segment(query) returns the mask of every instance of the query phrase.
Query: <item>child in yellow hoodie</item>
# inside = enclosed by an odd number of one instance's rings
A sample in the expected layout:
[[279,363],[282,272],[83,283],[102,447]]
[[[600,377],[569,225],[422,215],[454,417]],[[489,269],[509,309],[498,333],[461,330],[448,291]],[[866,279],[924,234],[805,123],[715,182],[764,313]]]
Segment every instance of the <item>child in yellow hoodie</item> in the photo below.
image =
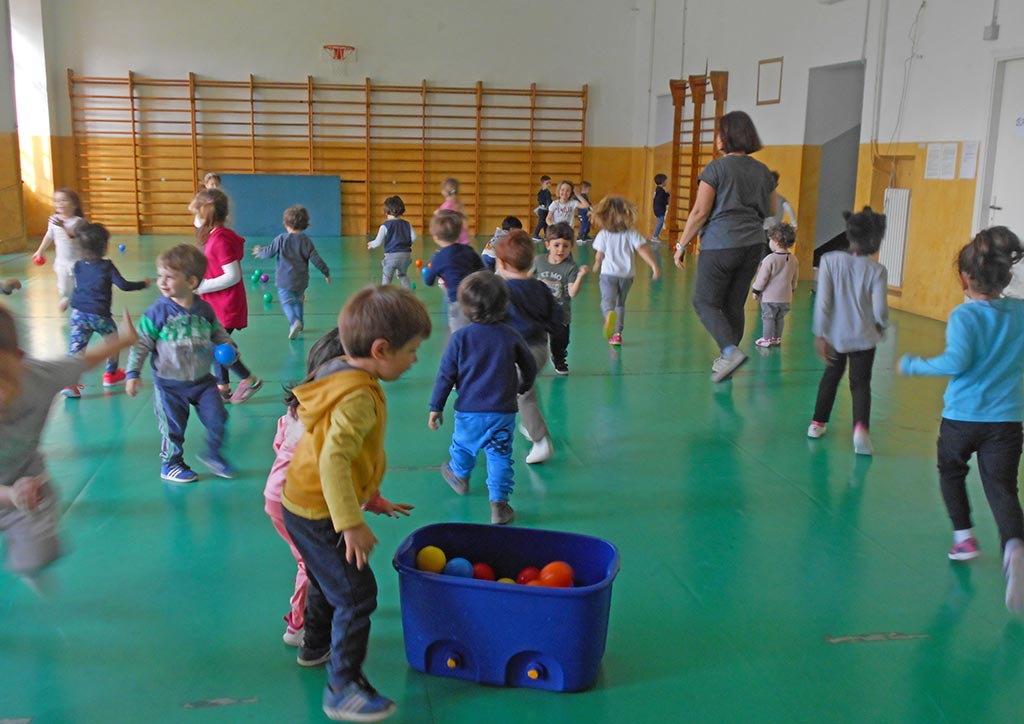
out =
[[395,381],[415,363],[418,346],[431,333],[431,321],[425,306],[409,291],[388,286],[370,286],[352,296],[342,308],[337,325],[346,355],[327,362],[314,373],[312,380],[292,389],[299,404],[298,415],[306,430],[296,447],[281,496],[284,523],[309,572],[304,641],[298,662],[308,666],[329,662],[329,684],[324,693],[323,708],[329,719],[348,721],[377,721],[393,714],[396,705],[371,687],[361,668],[367,652],[371,613],[376,609],[377,584],[367,561],[377,540],[364,520],[361,506],[378,491],[387,464],[383,447],[387,405],[380,381]]

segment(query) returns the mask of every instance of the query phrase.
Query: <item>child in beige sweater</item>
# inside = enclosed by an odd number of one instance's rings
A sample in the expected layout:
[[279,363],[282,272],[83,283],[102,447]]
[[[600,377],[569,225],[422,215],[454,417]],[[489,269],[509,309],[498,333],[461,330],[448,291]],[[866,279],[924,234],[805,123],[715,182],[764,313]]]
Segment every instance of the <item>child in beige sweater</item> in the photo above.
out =
[[763,331],[762,337],[756,340],[755,344],[764,348],[780,345],[785,316],[789,311],[798,280],[798,260],[789,251],[795,243],[795,230],[789,224],[781,223],[768,230],[769,245],[772,253],[768,254],[762,261],[753,284],[753,295],[760,300],[762,309]]

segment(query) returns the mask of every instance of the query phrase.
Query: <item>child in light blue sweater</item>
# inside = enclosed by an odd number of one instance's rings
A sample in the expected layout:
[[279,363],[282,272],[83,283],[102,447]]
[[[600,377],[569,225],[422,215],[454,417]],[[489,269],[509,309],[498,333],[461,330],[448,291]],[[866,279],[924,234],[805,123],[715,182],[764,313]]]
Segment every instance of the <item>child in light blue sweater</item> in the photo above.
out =
[[1007,580],[1006,605],[1013,613],[1024,611],[1024,517],[1018,495],[1018,469],[1024,443],[1024,300],[1001,297],[1011,278],[1011,266],[1024,258],[1024,250],[1018,237],[1004,226],[981,231],[961,252],[958,258],[959,281],[969,300],[952,311],[947,326],[945,352],[929,360],[905,354],[900,363],[900,371],[906,375],[949,376],[938,442],[938,463],[941,491],[955,532],[949,558],[960,562],[979,556],[966,487],[969,459],[976,453],[983,487],[997,524],[1003,548],[1004,572]]

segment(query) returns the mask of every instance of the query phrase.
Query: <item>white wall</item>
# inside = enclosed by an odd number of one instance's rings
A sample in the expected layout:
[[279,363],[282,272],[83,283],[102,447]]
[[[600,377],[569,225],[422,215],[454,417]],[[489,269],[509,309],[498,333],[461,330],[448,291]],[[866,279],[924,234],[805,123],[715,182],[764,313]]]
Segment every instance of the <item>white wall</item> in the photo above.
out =
[[503,87],[523,87],[534,81],[546,88],[577,88],[589,82],[591,113],[587,142],[598,145],[632,145],[634,118],[624,110],[635,103],[633,50],[635,17],[630,0],[291,0],[135,2],[120,0],[43,0],[53,102],[57,104],[58,133],[69,133],[65,73],[68,66],[81,75],[123,77],[128,69],[145,76],[183,77],[190,71],[206,77],[245,79],[249,73],[271,80],[303,80],[307,75],[332,79],[330,65],[322,59],[322,46],[330,42],[356,46],[356,56],[345,61],[347,78],[332,81],[360,83],[364,77],[387,83],[418,84],[423,78],[437,84],[469,85],[478,81]]
[[0,0],[0,133],[7,133],[15,131],[17,126],[14,99],[14,76],[13,61],[11,51],[11,42],[8,0]]

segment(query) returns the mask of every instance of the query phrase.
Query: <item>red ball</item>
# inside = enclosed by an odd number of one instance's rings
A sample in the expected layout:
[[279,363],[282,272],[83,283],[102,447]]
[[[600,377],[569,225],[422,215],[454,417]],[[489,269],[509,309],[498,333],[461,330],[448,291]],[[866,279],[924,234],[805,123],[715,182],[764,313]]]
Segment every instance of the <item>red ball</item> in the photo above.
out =
[[516,579],[518,584],[526,584],[533,580],[538,578],[540,574],[540,570],[533,566],[527,567],[521,570]]
[[494,581],[496,577],[492,568],[488,564],[481,562],[473,564],[473,579]]
[[43,255],[33,256],[33,260],[36,265],[43,265],[46,263],[46,259]]
[[574,572],[571,566],[563,561],[555,561],[545,566],[540,572],[539,579],[544,586],[551,587],[573,587]]
[[538,578],[527,581],[525,585],[530,586],[544,587],[543,582]]

